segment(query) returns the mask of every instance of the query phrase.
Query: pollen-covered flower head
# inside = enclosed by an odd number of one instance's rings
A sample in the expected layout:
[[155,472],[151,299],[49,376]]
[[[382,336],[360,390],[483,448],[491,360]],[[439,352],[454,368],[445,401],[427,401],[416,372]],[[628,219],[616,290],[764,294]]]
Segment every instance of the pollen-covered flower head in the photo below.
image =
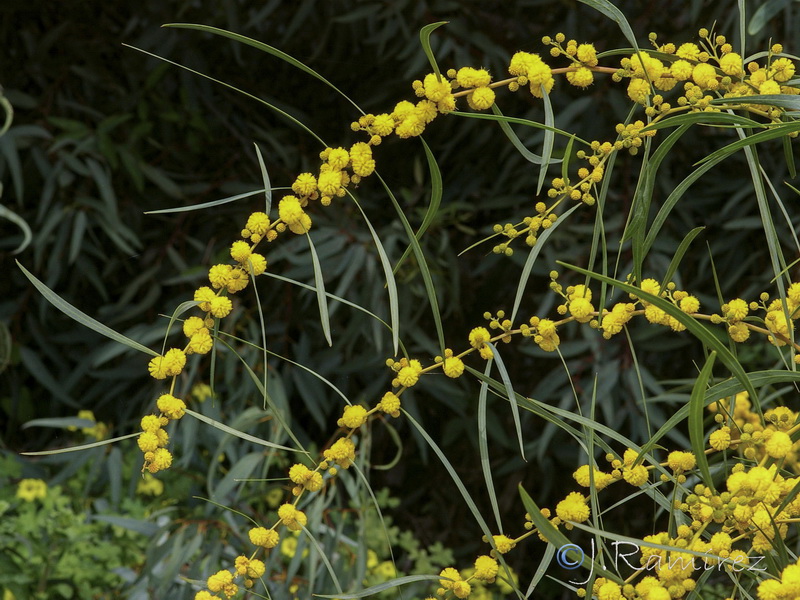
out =
[[29,502],[39,499],[45,498],[47,494],[47,486],[46,482],[40,479],[24,479],[19,482],[16,493],[16,497],[24,501]]

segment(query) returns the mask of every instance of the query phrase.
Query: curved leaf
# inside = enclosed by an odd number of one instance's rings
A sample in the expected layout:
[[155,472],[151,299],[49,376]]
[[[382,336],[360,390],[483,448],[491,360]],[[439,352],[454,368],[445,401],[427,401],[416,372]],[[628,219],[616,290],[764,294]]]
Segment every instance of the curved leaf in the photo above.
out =
[[424,26],[420,30],[419,36],[422,47],[437,77],[437,81],[441,81],[441,74],[430,45],[430,37],[432,32],[439,27],[448,23],[447,21],[441,21]]
[[205,32],[225,37],[244,44],[249,45],[272,55],[311,75],[326,84],[338,93],[349,102],[363,115],[364,113],[358,105],[332,83],[327,79],[305,64],[284,52],[264,43],[242,35],[207,25],[180,23],[172,23],[168,24],[164,24],[163,27],[194,30]]
[[152,356],[159,356],[159,354],[143,345],[119,333],[87,315],[64,300],[22,266],[19,261],[14,261],[24,274],[51,304],[79,323],[111,339],[127,346],[131,348]]

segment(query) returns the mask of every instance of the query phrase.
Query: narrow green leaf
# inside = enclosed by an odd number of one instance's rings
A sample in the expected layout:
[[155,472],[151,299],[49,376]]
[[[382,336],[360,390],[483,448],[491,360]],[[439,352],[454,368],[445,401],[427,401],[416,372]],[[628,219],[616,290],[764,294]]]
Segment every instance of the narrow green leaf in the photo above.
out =
[[[356,309],[368,315],[382,324],[388,329],[391,329],[390,325],[378,316],[367,309],[344,298],[331,293],[326,293],[326,297]],[[308,284],[267,271],[266,271],[261,275],[289,283],[312,292],[316,292],[316,288]]]
[[443,328],[435,287],[428,265],[421,247],[418,242],[401,206],[383,178],[376,174],[387,193],[404,228],[413,250],[417,263],[417,265],[423,278],[436,329],[441,352],[444,354],[445,346]]
[[784,157],[791,180],[795,178],[797,174],[794,155],[791,140],[788,136],[782,139],[784,153]]
[[77,211],[73,222],[71,235],[70,238],[70,247],[68,257],[68,264],[73,265],[82,249],[84,236],[87,226],[87,219],[85,211]]
[[405,584],[423,581],[440,582],[440,577],[433,575],[411,575],[394,579],[362,590],[354,593],[326,595],[314,594],[314,597],[334,599],[349,600],[369,597],[380,592],[398,587]]
[[352,194],[348,194],[358,208],[369,230],[376,248],[383,271],[389,298],[389,307],[392,338],[393,356],[398,354],[400,324],[399,319],[399,305],[397,288],[397,284],[388,257],[381,241],[374,228],[360,204]]
[[[441,172],[431,151],[424,139],[420,138],[425,151],[429,171],[431,178],[431,199],[421,224],[415,235],[416,239],[419,241],[424,233],[436,217],[441,203],[443,192],[443,188]],[[401,265],[412,251],[412,245],[409,245],[394,267],[393,273],[396,274]]]
[[[292,360],[284,356],[268,350],[266,350],[266,354],[274,357],[293,365],[300,369],[305,371],[322,382],[338,395],[348,404],[353,404],[343,392],[330,381],[323,376],[312,369],[298,362]],[[225,332],[220,332],[220,335],[244,345],[248,345],[263,352],[265,348],[253,343],[252,341],[241,338]],[[266,389],[266,383],[259,383],[259,392],[264,396]],[[312,290],[312,286],[307,286]]]
[[176,307],[170,317],[165,334],[162,347],[162,354],[166,352],[167,341],[175,321],[177,320],[180,315],[194,308],[199,305],[199,301],[185,301]]
[[780,107],[795,111],[800,110],[800,98],[796,95],[770,94],[756,95],[740,97],[726,97],[714,99],[711,104],[727,106],[732,105],[747,104],[752,105],[768,105]]
[[[770,20],[782,10],[789,6],[792,0],[766,0],[753,14],[747,27],[747,33],[751,35],[755,35],[759,33]],[[742,13],[742,22],[744,22],[744,16]],[[742,4],[745,1],[741,0]]]
[[323,276],[318,256],[314,245],[310,235],[306,231],[306,236],[308,241],[313,265],[315,284],[320,315],[321,324],[325,338],[329,346],[333,346],[331,337],[329,315]]
[[22,266],[20,262],[16,261],[17,266],[22,270],[24,275],[28,278],[44,297],[54,306],[79,323],[111,339],[127,346],[131,348],[152,356],[160,356],[156,352],[129,338],[117,332],[82,312],[64,300]]
[[254,146],[256,151],[264,185],[265,197],[265,213],[270,214],[272,198],[270,179],[260,149],[254,141]]
[[584,4],[588,5],[617,23],[625,37],[638,52],[639,50],[634,33],[627,20],[622,12],[608,0],[579,0]]
[[[502,130],[514,146],[526,160],[536,165],[558,164],[562,162],[562,159],[553,159],[549,156],[552,149],[554,137],[553,131],[545,129],[545,137],[542,157],[527,149],[523,143],[505,119],[501,119],[497,121]],[[545,106],[545,121],[547,126],[552,127],[553,123],[548,121],[548,107],[550,107],[550,114],[552,114],[552,109],[548,94]],[[491,108],[494,114],[500,117],[506,117],[494,103]],[[543,153],[549,149],[546,160]]]
[[709,113],[701,112],[685,113],[675,115],[654,123],[649,124],[640,131],[655,131],[666,128],[698,124],[719,127],[726,125],[734,127],[741,126],[766,129],[767,125],[741,115],[722,112],[713,112]]
[[[272,104],[254,95],[244,91],[232,85],[185,66],[181,64],[167,59],[158,55],[124,43],[122,45],[180,68],[230,89],[266,106],[276,113],[281,115],[311,135],[323,146],[327,146],[327,144],[300,120],[296,118]],[[142,165],[143,171],[148,165]]]
[[521,272],[517,287],[513,308],[510,319],[514,323],[531,273],[536,260],[546,241],[561,224],[567,221],[570,215],[583,205],[582,203],[577,203],[563,214],[559,218],[551,227],[545,230],[538,239],[536,244],[530,250],[528,256]]
[[590,147],[590,143],[576,136],[572,133],[534,121],[515,117],[501,116],[501,115],[472,112],[453,111],[450,115],[458,117],[488,120],[522,125],[553,132],[567,138],[573,138],[585,146]]
[[552,544],[548,544],[545,549],[544,554],[538,566],[524,595],[524,598],[533,598],[532,594],[539,582],[544,577],[548,570],[556,551],[556,547]]
[[705,450],[705,432],[704,428],[705,396],[707,386],[716,358],[716,352],[712,351],[708,357],[704,366],[695,381],[689,403],[688,428],[691,445],[702,480],[711,490],[715,489],[713,483]]
[[20,452],[20,454],[30,456],[42,456],[60,454],[85,450],[98,447],[103,446],[139,436],[139,433],[134,433],[123,436],[102,440],[87,444],[65,448],[60,448],[46,451]]
[[328,558],[327,554],[316,539],[307,528],[303,526],[304,533],[306,533],[317,552],[324,563],[330,577],[333,582],[339,598],[342,598],[343,591],[336,575],[336,573]]
[[[17,254],[25,250],[32,241],[32,232],[30,227],[27,222],[13,211],[0,204],[0,218],[3,218],[13,223],[19,227],[23,234],[23,238],[19,245],[10,253]],[[0,184],[0,198],[2,195],[2,184]]]
[[197,24],[177,23],[170,23],[162,26],[172,28],[196,30],[222,36],[256,48],[274,56],[309,74],[327,85],[338,93],[349,102],[363,115],[364,113],[357,104],[327,79],[305,64],[284,52],[264,43],[245,36],[221,29],[210,26]]
[[745,51],[746,45],[746,0],[737,0],[737,6],[739,14],[739,44],[735,51],[739,53],[742,57],[746,56]]
[[441,81],[441,74],[430,44],[430,37],[432,32],[439,27],[448,23],[447,21],[442,21],[427,25],[421,28],[419,34],[421,45],[437,77],[437,81]]
[[308,451],[288,447],[273,443],[250,435],[232,428],[220,422],[187,408],[185,413],[199,420],[226,433],[244,440],[263,446],[279,450],[308,454]]
[[[271,410],[277,421],[290,438],[296,445],[298,449],[294,451],[310,454],[304,448],[302,444],[291,429],[279,407],[273,402],[262,382],[241,354],[234,348],[224,340],[219,337],[218,321],[214,333],[214,337],[227,347],[240,360],[244,367],[246,372],[253,382],[260,393],[261,397],[265,400],[266,404]],[[213,374],[210,379],[213,383],[214,379]],[[216,343],[213,348],[216,349]]]
[[0,321],[0,373],[2,373],[8,366],[10,364],[13,345],[11,334],[6,322]]
[[[478,429],[479,453],[483,475],[492,508],[499,533],[503,533],[502,519],[500,514],[499,505],[494,487],[492,471],[488,451],[487,420],[487,401],[488,383],[482,380],[480,387],[478,402],[478,417],[477,421]],[[493,360],[489,359],[483,374],[488,378],[491,371]]]
[[491,538],[492,534],[481,513],[452,465],[446,456],[433,439],[424,429],[406,410],[401,408],[401,411],[415,429],[416,428],[437,456],[451,477],[462,496],[473,517],[483,533],[487,538]]
[[193,205],[169,208],[150,211],[145,211],[144,214],[162,214],[184,212],[199,210],[210,208],[253,196],[266,191],[269,194],[272,190],[257,190],[241,194],[222,199]]
[[519,447],[522,459],[526,461],[519,413],[512,384],[507,370],[496,346],[490,342],[485,342],[492,349],[492,355],[496,363],[512,410],[512,414],[517,435]]
[[696,236],[706,228],[704,227],[696,227],[686,235],[679,246],[672,259],[662,280],[660,289],[664,289],[667,284],[672,278],[689,247]]
[[555,119],[549,94],[542,85],[542,94],[545,117],[545,124],[549,129],[544,129],[544,135],[542,155],[542,162],[538,179],[536,196],[540,194],[547,177],[547,172],[550,162],[555,139],[554,133],[552,129],[554,127]]
[[4,121],[2,127],[0,127],[0,137],[7,133],[13,121],[14,112],[13,105],[9,102],[7,98],[0,93],[0,105],[3,109],[4,113]]
[[711,164],[716,164],[725,158],[741,149],[749,147],[759,143],[783,137],[793,132],[800,131],[800,121],[779,125],[758,133],[746,136],[711,153],[696,163],[696,165]]
[[131,531],[149,538],[157,534],[161,528],[157,523],[150,521],[145,521],[137,519],[112,515],[92,514],[90,518],[93,521],[104,522]]
[[255,451],[243,455],[228,469],[224,477],[213,488],[209,490],[211,497],[215,499],[223,499],[243,480],[249,479],[258,465],[262,463],[265,459],[262,451]]

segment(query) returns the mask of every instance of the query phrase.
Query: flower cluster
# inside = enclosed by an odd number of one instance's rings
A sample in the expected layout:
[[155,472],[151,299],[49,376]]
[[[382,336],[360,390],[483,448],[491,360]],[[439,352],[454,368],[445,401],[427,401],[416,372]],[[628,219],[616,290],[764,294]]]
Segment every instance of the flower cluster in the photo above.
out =
[[[467,67],[429,74],[411,84],[417,101],[399,101],[390,112],[364,115],[350,125],[352,130],[366,135],[366,141],[322,150],[318,170],[299,174],[276,208],[277,215],[253,211],[229,252],[232,263],[215,264],[208,271],[208,283],[195,290],[193,300],[202,314],[183,320],[185,343],[151,359],[147,370],[155,380],[169,380],[169,388],[156,401],[158,412],[142,418],[138,444],[144,455],[144,472],[156,473],[173,463],[166,426],[186,413],[186,405],[174,389],[190,355],[206,355],[213,348],[221,320],[235,313],[234,297],[267,269],[267,258],[256,250],[261,243],[271,243],[285,233],[307,235],[313,226],[309,209],[315,201],[327,207],[376,170],[373,151],[386,136],[419,137],[438,116],[455,111],[460,97],[472,111],[492,108],[498,87],[515,91],[525,88],[538,99],[552,91],[558,73],[576,88],[589,88],[598,73],[610,73],[615,81],[628,80],[628,97],[644,106],[644,118],[617,125],[615,140],[583,142],[575,157],[582,163],[573,175],[567,167],[550,182],[545,201],[533,202],[533,213],[518,222],[494,225],[494,235],[505,239],[493,251],[510,256],[512,240],[521,237],[533,247],[541,233],[555,225],[561,205],[568,201],[594,205],[610,158],[621,149],[636,154],[657,132],[650,125],[678,112],[722,110],[715,100],[798,92],[788,84],[796,68],[778,45],[772,47],[763,64],[745,64],[723,37],[700,30],[700,44],[653,44],[665,61],[644,51],[622,59],[620,69],[600,65],[595,46],[558,35],[542,39],[553,57],[565,57],[569,66],[553,70],[537,53],[518,52],[510,59],[508,79],[496,81],[486,69]],[[800,316],[800,283],[791,284],[784,298],[749,303],[737,298],[721,306],[721,315],[701,315],[699,299],[669,282],[648,279],[627,282],[642,291],[608,309],[595,306],[588,283],[562,288],[554,271],[550,288],[564,300],[557,310],[560,321],[534,315],[516,327],[503,311],[483,314],[488,326],[475,327],[468,335],[468,348],[459,353],[448,347],[427,366],[416,358],[387,359],[392,387],[372,406],[346,405],[337,421],[338,433],[317,459],[289,467],[291,497],[277,508],[277,517],[270,528],[258,525],[248,531],[253,553],[236,557],[232,567],[211,575],[195,600],[231,598],[266,574],[265,563],[256,556],[281,544],[296,539],[309,523],[301,502],[325,489],[327,483],[355,462],[357,433],[373,420],[400,416],[404,391],[418,384],[423,376],[439,368],[450,379],[464,375],[468,355],[477,352],[484,361],[494,358],[493,344],[509,343],[515,335],[531,339],[541,351],[556,352],[561,344],[558,328],[573,321],[600,330],[606,340],[620,333],[636,315],[677,332],[685,329],[684,318],[664,309],[658,297],[688,317],[725,325],[733,342],[744,342],[752,332],[763,333],[774,346],[799,350],[792,337],[794,320]],[[591,592],[603,600],[678,598],[695,589],[694,570],[669,558],[690,558],[695,553],[712,553],[716,560],[747,559],[747,551],[732,548],[734,541],[746,540],[751,550],[766,551],[787,532],[787,520],[800,516],[800,501],[789,498],[796,478],[783,478],[777,463],[797,465],[797,449],[792,441],[796,414],[777,407],[762,418],[748,409],[744,396],[729,405],[721,401],[717,406],[719,429],[709,437],[709,453],[735,450],[757,466],[739,463],[732,468],[723,493],[699,483],[690,491],[683,486],[697,467],[694,454],[680,450],[668,454],[663,464],[644,464],[654,458],[630,447],[619,456],[608,453],[609,473],[585,464],[574,473],[578,485],[599,491],[619,481],[638,488],[647,485],[656,466],[675,486],[675,508],[690,517],[690,524],[650,536],[644,541],[676,549],[645,548],[641,561],[663,560],[651,576],[620,582],[598,577]],[[446,599],[476,597],[489,585],[514,579],[501,557],[530,535],[544,537],[527,514],[524,533],[515,538],[499,534],[483,540],[491,547],[466,570],[447,567],[439,573],[438,596]],[[590,496],[573,490],[543,515],[553,526],[568,529],[591,518]],[[785,118],[785,109],[754,101],[729,102],[724,109],[742,110],[776,123]],[[764,582],[758,593],[765,600],[786,597],[797,579],[789,566],[778,581]],[[684,94],[671,104],[663,95],[683,81]],[[38,488],[31,486],[24,499],[40,498]]]

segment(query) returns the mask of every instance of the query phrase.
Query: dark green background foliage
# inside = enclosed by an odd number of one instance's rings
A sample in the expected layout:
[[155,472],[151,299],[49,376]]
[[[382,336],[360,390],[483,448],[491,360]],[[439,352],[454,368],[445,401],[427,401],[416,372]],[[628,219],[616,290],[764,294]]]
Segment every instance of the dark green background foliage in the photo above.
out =
[[[69,320],[40,297],[15,266],[15,258],[71,304],[131,337],[159,349],[169,313],[204,281],[207,267],[224,259],[248,213],[264,206],[260,195],[204,211],[145,216],[145,211],[196,204],[259,189],[262,183],[253,143],[261,149],[274,187],[289,186],[298,172],[316,170],[320,146],[310,135],[253,99],[125,46],[132,45],[236,86],[292,114],[332,145],[348,145],[359,139],[348,128],[357,111],[323,84],[275,58],[224,39],[190,31],[159,29],[164,22],[194,22],[224,28],[264,41],[300,59],[333,82],[367,112],[384,112],[401,99],[413,99],[410,82],[430,71],[417,37],[424,24],[447,20],[431,41],[440,67],[484,66],[501,79],[511,54],[519,49],[545,53],[540,36],[561,31],[604,50],[627,45],[615,24],[584,6],[570,1],[212,2],[5,2],[0,5],[0,84],[16,111],[13,128],[0,140],[1,203],[31,226],[33,241],[20,255],[11,254],[23,239],[19,227],[3,219],[0,240],[0,327],[10,333],[11,350],[0,379],[0,433],[4,451],[15,453],[77,443],[58,429],[20,427],[33,418],[74,416],[79,409],[90,409],[118,435],[134,432],[160,389],[146,375],[146,361]],[[448,345],[459,352],[486,310],[510,309],[526,251],[520,247],[512,259],[491,255],[489,242],[457,258],[459,252],[490,233],[492,224],[513,221],[531,212],[539,170],[518,154],[495,124],[451,116],[437,121],[425,135],[445,178],[443,207],[422,241],[436,283]],[[678,205],[648,259],[648,274],[661,278],[678,242],[696,225],[707,227],[681,265],[676,280],[712,310],[717,306],[711,270],[712,256],[724,296],[752,297],[764,288],[768,259],[742,157],[733,157],[709,173]],[[363,314],[341,305],[332,309],[333,348],[324,344],[314,294],[266,277],[257,288],[265,314],[269,350],[311,368],[337,385],[351,400],[374,403],[389,385],[390,335]],[[388,485],[403,502],[391,513],[426,544],[441,540],[472,556],[481,537],[473,526],[442,528],[442,524],[471,522],[441,466],[402,422],[397,422],[406,445],[396,468],[372,475],[376,486]],[[562,349],[582,402],[589,403],[596,374],[599,418],[639,442],[649,437],[631,354],[623,336],[607,343],[585,327],[565,328]],[[526,417],[528,463],[518,459],[507,401],[493,399],[489,424],[499,496],[508,515],[523,512],[514,488],[521,479],[544,506],[559,498],[579,451],[542,422]],[[312,235],[321,257],[327,289],[386,317],[388,313],[380,266],[367,229],[352,202],[338,201],[329,209],[315,211]],[[475,444],[476,383],[431,376],[403,399],[449,456],[477,497],[483,498]],[[647,408],[656,423],[689,391],[680,384],[695,374],[696,347],[691,338],[636,324],[631,330],[648,393],[665,399]],[[644,48],[649,30],[677,43],[693,40],[698,27],[712,25],[735,41],[736,2],[619,2]],[[293,427],[304,443],[323,445],[332,433],[342,401],[312,376],[273,357],[268,365],[273,395],[289,405]],[[557,126],[588,139],[612,139],[614,124],[625,119],[629,106],[623,90],[600,77],[586,92],[559,83],[552,97]],[[521,315],[553,315],[557,298],[547,290],[547,274],[558,259],[586,267],[596,210],[582,208],[544,246],[527,289]],[[431,197],[424,155],[418,142],[394,139],[375,149],[379,169],[416,227]],[[220,436],[195,425],[176,429],[176,468],[166,478],[186,515],[211,515],[207,507],[191,507],[188,495],[209,495],[204,476],[218,453]],[[501,348],[517,392],[564,407],[575,406],[568,378],[559,360],[521,342]],[[411,258],[398,270],[403,341],[411,355],[427,361],[439,351],[420,273]],[[259,429],[245,411],[260,404],[258,393],[234,356],[218,362],[215,384],[219,397],[209,414],[258,435]],[[734,134],[714,128],[685,137],[662,168],[656,200],[663,200],[700,157],[732,140]],[[380,183],[371,177],[356,192],[394,262],[408,243]],[[604,211],[609,252],[616,252],[638,174],[638,158],[621,158]],[[307,243],[284,238],[268,251],[269,272],[314,284]],[[785,7],[747,38],[750,51],[765,46],[768,36],[799,52],[797,12]],[[252,290],[245,291],[227,328],[240,338],[261,341]],[[505,114],[542,120],[540,100],[500,92],[498,102]],[[245,511],[262,503],[263,487],[254,483],[216,498]],[[122,470],[99,469],[87,483],[87,495],[104,496],[109,484],[119,486]],[[779,144],[761,149],[772,182],[788,178]],[[397,450],[382,428],[375,428],[373,461],[388,462]],[[53,477],[64,460],[27,461],[25,476]],[[208,380],[208,358],[191,367],[180,389]],[[533,151],[542,140],[538,130],[517,130]],[[228,462],[252,450],[246,443],[227,445]],[[253,367],[259,364],[259,352],[236,347]],[[626,274],[632,257],[623,245],[619,276]],[[753,366],[771,362],[752,344]],[[529,557],[519,554],[511,562],[521,570]],[[138,460],[138,449],[124,442],[120,447]],[[168,590],[169,577],[148,584]],[[582,283],[573,274],[562,283]],[[138,476],[129,468],[127,486]]]

